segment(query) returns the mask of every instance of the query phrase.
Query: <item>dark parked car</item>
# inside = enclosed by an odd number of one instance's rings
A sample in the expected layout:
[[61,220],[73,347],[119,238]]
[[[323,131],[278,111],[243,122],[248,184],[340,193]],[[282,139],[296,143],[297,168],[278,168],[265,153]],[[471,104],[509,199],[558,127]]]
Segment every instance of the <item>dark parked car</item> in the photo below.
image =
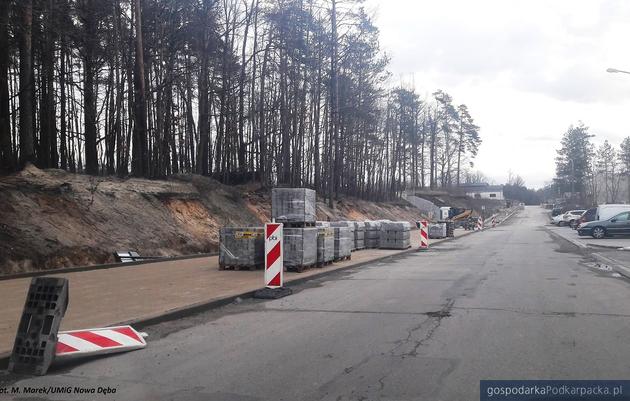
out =
[[571,228],[576,230],[579,225],[587,222],[594,221],[595,219],[597,208],[593,208],[586,210],[580,217],[580,218],[571,222]]
[[630,235],[630,212],[622,212],[607,220],[592,221],[580,225],[577,230],[579,236],[586,236],[590,235],[596,239],[600,239],[607,236],[620,235]]
[[551,212],[551,216],[554,217],[562,213],[562,208],[560,207],[554,207]]

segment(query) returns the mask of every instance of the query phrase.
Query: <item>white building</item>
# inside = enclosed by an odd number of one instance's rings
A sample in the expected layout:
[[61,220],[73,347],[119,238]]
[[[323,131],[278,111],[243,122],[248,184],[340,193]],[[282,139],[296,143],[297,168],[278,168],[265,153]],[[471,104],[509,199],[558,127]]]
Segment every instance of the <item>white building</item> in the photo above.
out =
[[503,185],[490,185],[486,183],[479,183],[477,184],[466,184],[460,185],[460,189],[465,192],[466,196],[477,199],[483,199],[504,200],[503,189]]

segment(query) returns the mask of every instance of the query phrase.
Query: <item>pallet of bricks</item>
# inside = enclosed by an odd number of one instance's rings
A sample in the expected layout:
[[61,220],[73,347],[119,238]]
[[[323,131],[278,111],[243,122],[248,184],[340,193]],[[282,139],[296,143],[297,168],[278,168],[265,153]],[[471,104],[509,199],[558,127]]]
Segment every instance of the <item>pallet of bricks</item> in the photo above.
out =
[[322,267],[331,264],[334,260],[334,228],[332,228],[328,222],[317,222],[317,260],[316,267]]
[[[330,222],[330,226],[336,228],[346,228],[349,236],[350,242],[350,250],[353,251],[356,249],[355,232],[356,227],[353,221],[337,221],[335,222]],[[341,234],[345,235],[345,231],[342,231]]]
[[335,227],[331,227],[334,231],[334,261],[351,260],[351,252],[354,245],[354,235],[350,227],[346,226],[339,226]]
[[355,250],[358,250],[365,249],[365,224],[364,222],[354,221],[355,230],[354,231],[354,246]]
[[284,227],[283,249],[284,265],[288,270],[302,271],[317,264],[317,237],[318,229],[315,225],[316,221],[316,194],[314,190],[303,188],[273,188],[272,193],[272,217],[275,222],[283,223]]
[[224,270],[228,269],[233,270],[252,270],[263,267],[264,261],[264,229],[261,227],[225,227],[220,229],[220,236],[219,269]]
[[395,222],[381,222],[380,241],[380,249],[406,249],[410,247],[410,225],[408,222],[399,221]]
[[381,221],[364,221],[365,226],[364,239],[365,248],[374,249],[379,248],[380,242],[380,237]]

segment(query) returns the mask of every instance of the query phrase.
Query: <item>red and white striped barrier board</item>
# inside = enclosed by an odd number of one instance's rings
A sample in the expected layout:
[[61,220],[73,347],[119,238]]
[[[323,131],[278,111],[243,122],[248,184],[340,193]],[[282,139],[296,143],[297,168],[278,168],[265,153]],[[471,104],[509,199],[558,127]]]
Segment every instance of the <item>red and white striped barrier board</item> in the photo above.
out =
[[266,288],[279,288],[283,286],[283,224],[279,223],[265,223],[265,272],[264,277]]
[[428,227],[428,221],[424,220],[423,219],[420,223],[420,250],[426,250],[429,248]]
[[476,230],[483,230],[483,218],[480,216],[477,221],[476,228]]
[[80,357],[123,352],[140,349],[146,347],[146,342],[144,339],[145,333],[139,333],[130,326],[117,326],[111,327],[82,330],[64,331],[58,333],[58,340],[56,348],[55,359],[64,359],[74,357]]

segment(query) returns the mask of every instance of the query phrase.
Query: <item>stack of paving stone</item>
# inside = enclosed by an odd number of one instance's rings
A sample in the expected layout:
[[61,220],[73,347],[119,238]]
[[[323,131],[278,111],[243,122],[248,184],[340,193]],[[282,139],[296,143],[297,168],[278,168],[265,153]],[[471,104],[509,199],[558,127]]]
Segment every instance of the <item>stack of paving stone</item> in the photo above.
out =
[[287,269],[291,269],[300,272],[317,263],[317,240],[318,228],[316,228],[316,191],[305,188],[273,188],[272,193],[272,217],[275,222],[283,223],[284,229],[283,247],[284,265]]
[[284,258],[284,266],[288,269],[300,272],[309,267],[314,266],[317,262],[317,241],[318,227],[306,227],[304,228],[284,228],[283,236]]
[[344,227],[349,228],[350,232],[351,246],[351,250],[354,251],[355,249],[355,225],[353,221],[336,221],[334,222],[330,222],[330,226],[333,227]]
[[354,233],[354,246],[355,250],[358,250],[365,249],[365,223],[363,222],[355,221],[354,224],[355,228]]
[[285,227],[297,228],[306,227],[314,227],[316,220],[316,191],[305,188],[274,188],[272,191],[272,217],[275,222],[283,223]]
[[334,228],[321,226],[317,226],[318,231],[317,236],[317,266],[320,267],[331,263],[334,259],[334,239],[335,241],[334,232]]
[[410,224],[407,222],[400,221],[396,222],[381,222],[380,239],[380,243],[379,247],[382,249],[406,249],[410,247]]
[[249,269],[262,268],[264,261],[264,229],[261,227],[225,227],[220,229],[220,235],[219,270],[231,269]]
[[445,223],[438,223],[434,224],[430,224],[428,227],[428,234],[429,238],[435,239],[446,238],[447,234],[447,224]]
[[354,237],[350,227],[332,227],[334,231],[334,261],[346,260],[351,258],[351,253],[354,242]]
[[379,248],[380,238],[381,221],[365,221],[365,232],[364,236],[365,240],[365,248]]

